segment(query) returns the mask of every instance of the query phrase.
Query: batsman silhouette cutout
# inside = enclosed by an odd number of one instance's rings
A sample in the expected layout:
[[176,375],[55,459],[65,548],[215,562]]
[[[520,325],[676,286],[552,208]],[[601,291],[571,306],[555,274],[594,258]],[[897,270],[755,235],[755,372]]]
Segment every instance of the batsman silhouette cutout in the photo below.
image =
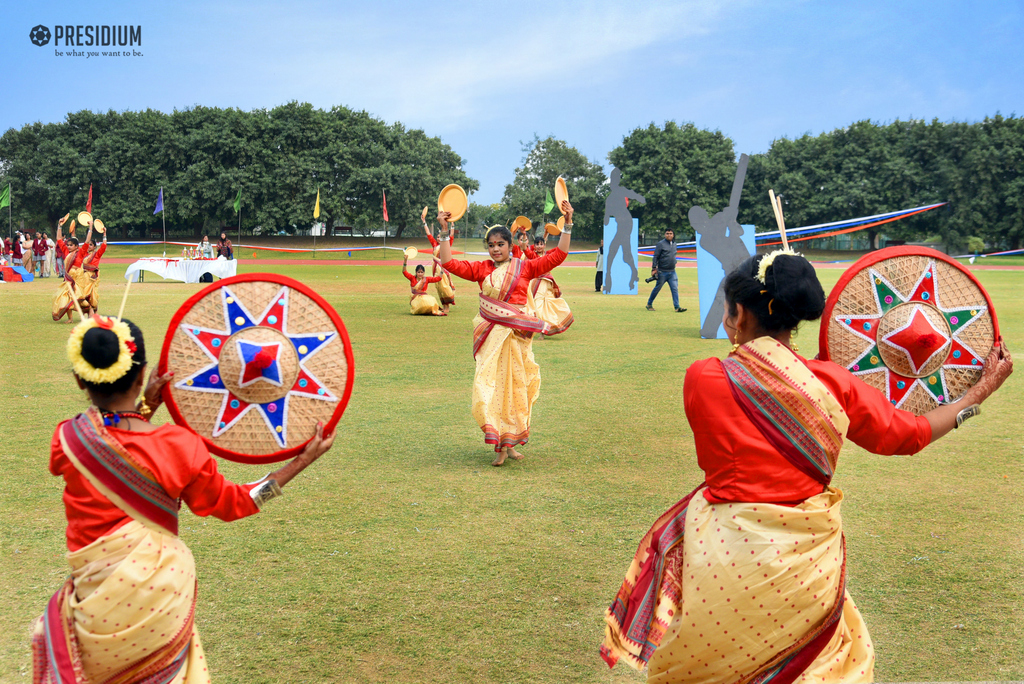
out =
[[622,260],[631,270],[630,290],[634,289],[639,279],[637,265],[631,247],[631,238],[633,227],[633,219],[628,208],[628,200],[633,199],[644,205],[646,201],[642,195],[620,185],[621,171],[614,167],[610,175],[610,191],[605,204],[604,226],[608,225],[610,219],[614,218],[616,222],[616,230],[606,254],[605,282],[603,288],[605,294],[612,294],[612,272],[611,265],[615,260],[617,252],[621,251]]
[[[710,216],[704,208],[698,205],[691,207],[688,213],[688,219],[698,238],[700,246],[719,261],[726,276],[734,270],[751,255],[741,239],[744,234],[744,230],[737,220],[739,203],[748,163],[748,156],[744,153],[740,158],[732,189],[729,205],[722,211]],[[725,309],[724,276],[718,285],[713,303],[702,323],[700,334],[702,338],[716,339]]]

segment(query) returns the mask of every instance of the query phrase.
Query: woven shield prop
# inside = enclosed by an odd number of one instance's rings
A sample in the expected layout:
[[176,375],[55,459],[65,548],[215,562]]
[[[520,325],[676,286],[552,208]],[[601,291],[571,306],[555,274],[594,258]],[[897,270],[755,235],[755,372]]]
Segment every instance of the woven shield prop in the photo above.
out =
[[219,281],[189,298],[173,316],[164,341],[159,366],[160,372],[172,371],[175,377],[164,388],[164,399],[175,422],[203,438],[211,452],[233,461],[248,463],[267,463],[285,460],[299,453],[314,435],[317,423],[323,421],[325,433],[334,429],[350,398],[354,377],[352,348],[344,324],[332,307],[308,287],[292,279],[274,274],[247,274]]
[[932,249],[913,247],[891,247],[864,256],[848,269],[829,295],[821,321],[819,345],[822,359],[834,361],[884,393],[894,406],[921,415],[941,404],[955,402],[980,379],[985,360],[999,335],[995,311],[986,292],[970,272],[954,260]]

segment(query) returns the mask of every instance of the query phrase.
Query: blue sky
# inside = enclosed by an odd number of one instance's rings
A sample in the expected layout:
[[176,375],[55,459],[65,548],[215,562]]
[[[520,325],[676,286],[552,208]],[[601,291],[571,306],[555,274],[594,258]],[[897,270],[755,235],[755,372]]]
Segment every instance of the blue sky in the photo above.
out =
[[[497,203],[523,157],[520,142],[553,134],[608,168],[607,155],[633,129],[671,119],[721,131],[733,139],[737,152],[764,152],[774,139],[832,130],[858,120],[928,119],[976,121],[990,114],[1024,114],[1024,2],[985,2],[689,1],[487,2],[219,2],[43,2],[7,3],[0,31],[0,128],[61,120],[68,111],[153,108],[167,112],[196,105],[257,109],[297,100],[325,108],[340,104],[437,135],[463,156],[467,172],[482,184],[473,201]],[[141,56],[83,58],[54,55],[62,46],[35,47],[27,36],[35,25],[142,25]]]

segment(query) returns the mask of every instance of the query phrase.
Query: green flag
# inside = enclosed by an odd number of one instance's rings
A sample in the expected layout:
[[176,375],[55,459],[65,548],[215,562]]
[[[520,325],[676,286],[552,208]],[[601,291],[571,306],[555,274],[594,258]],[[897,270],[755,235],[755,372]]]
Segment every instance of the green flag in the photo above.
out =
[[236,197],[234,201],[233,207],[237,214],[240,210],[241,204],[241,190],[239,190]]
[[546,196],[544,208],[544,214],[548,214],[555,207],[555,203],[551,195],[550,188],[546,192]]
[[0,208],[2,208],[10,205],[10,187],[9,185],[0,192]]

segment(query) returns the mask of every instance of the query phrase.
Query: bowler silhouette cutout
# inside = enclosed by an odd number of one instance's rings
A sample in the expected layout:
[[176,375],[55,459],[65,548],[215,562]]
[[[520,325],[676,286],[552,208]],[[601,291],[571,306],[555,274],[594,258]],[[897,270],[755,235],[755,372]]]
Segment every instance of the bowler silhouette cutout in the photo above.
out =
[[[689,221],[699,239],[700,246],[719,261],[726,276],[734,270],[745,260],[751,256],[741,239],[745,231],[737,219],[739,203],[748,163],[748,156],[744,153],[740,158],[732,189],[729,205],[722,211],[712,216],[702,207],[698,205],[691,207],[688,213]],[[718,285],[714,301],[701,327],[701,338],[715,339],[725,311],[724,276]]]
[[639,279],[636,262],[631,249],[631,236],[633,228],[633,219],[628,209],[628,200],[635,200],[642,204],[646,203],[645,197],[620,185],[621,171],[614,167],[610,175],[610,192],[606,200],[604,220],[604,226],[608,225],[610,219],[614,218],[616,222],[616,231],[606,254],[605,282],[603,288],[604,294],[612,294],[612,270],[610,266],[615,261],[617,252],[621,251],[622,260],[631,270],[630,291],[635,287]]

